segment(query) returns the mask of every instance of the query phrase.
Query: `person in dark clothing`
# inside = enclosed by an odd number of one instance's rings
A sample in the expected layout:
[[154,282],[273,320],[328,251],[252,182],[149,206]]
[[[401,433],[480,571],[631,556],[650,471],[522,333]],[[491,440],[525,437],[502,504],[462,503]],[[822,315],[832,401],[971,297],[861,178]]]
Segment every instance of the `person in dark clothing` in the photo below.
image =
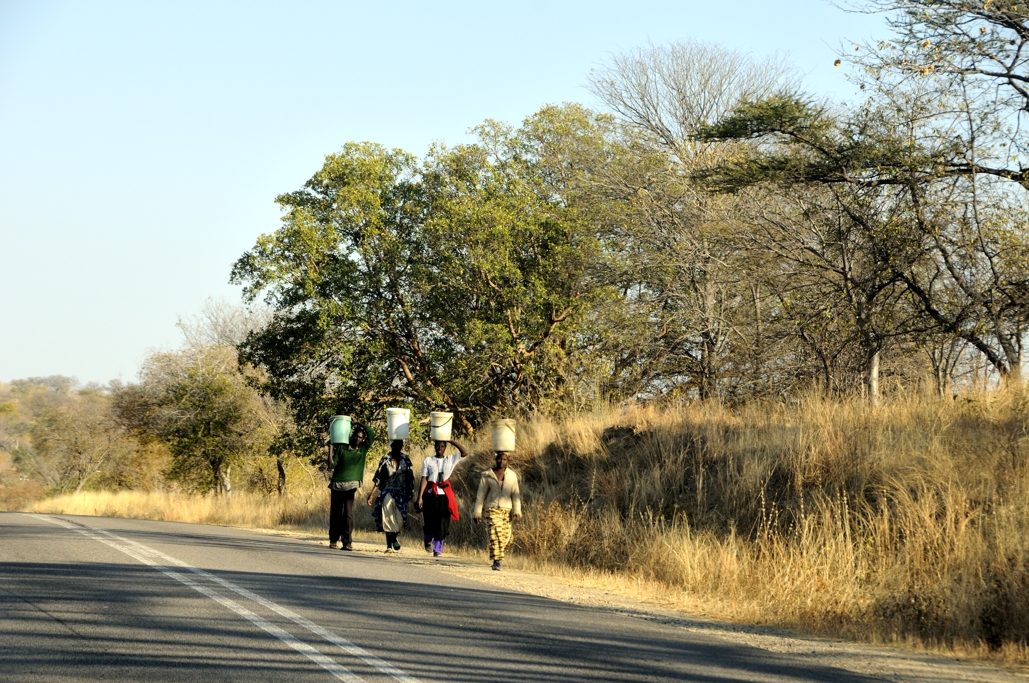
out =
[[329,546],[332,550],[341,547],[345,551],[352,551],[352,536],[354,524],[354,496],[363,479],[366,456],[375,439],[375,432],[371,427],[360,423],[354,423],[348,444],[329,444],[328,457],[328,466],[332,473],[329,485],[330,494]]
[[[442,556],[444,543],[449,531],[450,521],[459,519],[458,505],[450,483],[450,477],[454,469],[461,459],[467,456],[467,450],[457,441],[434,441],[435,456],[424,459],[417,505],[423,516],[425,550],[437,557]],[[445,455],[448,445],[453,445],[459,453]]]
[[391,451],[380,459],[373,479],[374,487],[368,498],[368,503],[372,508],[372,514],[377,531],[385,534],[387,552],[399,551],[401,547],[398,538],[399,533],[407,524],[408,504],[412,497],[414,488],[414,478],[413,467],[409,456],[402,451],[404,444],[403,440],[393,440],[391,444]]

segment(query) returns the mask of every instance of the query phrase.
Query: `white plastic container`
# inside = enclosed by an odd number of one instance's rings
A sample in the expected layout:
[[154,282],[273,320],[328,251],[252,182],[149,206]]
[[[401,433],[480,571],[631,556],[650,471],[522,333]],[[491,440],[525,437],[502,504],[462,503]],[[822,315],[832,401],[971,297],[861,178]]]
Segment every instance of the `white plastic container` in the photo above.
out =
[[434,441],[450,441],[451,439],[453,420],[453,413],[436,411],[430,412],[430,438]]
[[515,450],[516,421],[512,419],[496,419],[491,422],[491,432],[494,451],[499,451],[510,452]]
[[385,412],[386,416],[388,437],[389,441],[398,440],[405,440],[409,438],[410,424],[410,409],[400,408],[387,408]]

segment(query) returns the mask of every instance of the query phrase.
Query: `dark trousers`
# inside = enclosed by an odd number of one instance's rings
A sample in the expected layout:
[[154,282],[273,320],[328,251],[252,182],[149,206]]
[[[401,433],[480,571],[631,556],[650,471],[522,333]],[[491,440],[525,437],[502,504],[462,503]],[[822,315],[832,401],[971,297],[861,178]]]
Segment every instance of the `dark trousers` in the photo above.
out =
[[356,488],[348,491],[339,491],[331,490],[330,505],[329,534],[329,541],[331,545],[338,540],[342,540],[342,545],[346,547],[352,545],[352,534],[354,526],[354,503]]
[[435,540],[441,541],[447,538],[451,519],[448,499],[446,496],[427,493],[423,497],[423,533],[426,541]]

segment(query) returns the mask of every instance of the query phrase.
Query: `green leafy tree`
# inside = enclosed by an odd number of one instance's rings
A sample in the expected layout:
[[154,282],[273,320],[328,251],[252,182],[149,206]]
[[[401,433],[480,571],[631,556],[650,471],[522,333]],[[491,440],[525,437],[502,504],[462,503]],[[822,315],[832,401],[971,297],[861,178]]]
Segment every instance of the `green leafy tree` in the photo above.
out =
[[269,443],[276,436],[275,422],[268,417],[269,406],[239,371],[234,348],[222,346],[206,346],[179,351],[153,354],[143,365],[140,384],[123,387],[114,398],[120,421],[145,440],[150,439],[166,444],[172,459],[165,476],[191,491],[227,494],[231,492],[231,468],[246,459],[266,453]]
[[577,106],[546,108],[515,131],[491,122],[477,129],[480,142],[451,149],[436,147],[421,164],[409,154],[367,143],[349,143],[299,190],[277,198],[285,213],[281,229],[264,237],[234,265],[232,277],[253,301],[261,293],[276,312],[268,325],[241,344],[241,359],[265,370],[270,395],[288,401],[299,429],[295,437],[312,448],[327,417],[338,410],[371,418],[387,404],[409,403],[419,412],[441,407],[454,412],[459,429],[471,430],[498,409],[533,410],[548,396],[561,392],[562,365],[577,342],[580,321],[602,291],[590,276],[600,249],[590,218],[591,205],[577,194],[578,161],[606,145],[603,121]]

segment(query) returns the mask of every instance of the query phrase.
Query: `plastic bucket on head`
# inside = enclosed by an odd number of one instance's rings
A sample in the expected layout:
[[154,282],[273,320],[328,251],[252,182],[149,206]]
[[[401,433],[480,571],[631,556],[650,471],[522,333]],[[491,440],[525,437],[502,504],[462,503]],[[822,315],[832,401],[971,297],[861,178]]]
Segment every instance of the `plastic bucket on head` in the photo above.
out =
[[397,440],[405,440],[409,438],[410,422],[410,409],[398,408],[386,408],[386,414],[388,438],[390,441]]
[[434,411],[430,413],[430,438],[434,441],[451,441],[453,418],[453,413],[447,412]]
[[352,418],[348,416],[337,415],[330,419],[329,432],[330,436],[329,440],[331,444],[349,443],[350,439],[352,423]]
[[515,450],[516,421],[512,419],[496,419],[491,422],[491,432],[494,451],[504,451],[509,452]]

